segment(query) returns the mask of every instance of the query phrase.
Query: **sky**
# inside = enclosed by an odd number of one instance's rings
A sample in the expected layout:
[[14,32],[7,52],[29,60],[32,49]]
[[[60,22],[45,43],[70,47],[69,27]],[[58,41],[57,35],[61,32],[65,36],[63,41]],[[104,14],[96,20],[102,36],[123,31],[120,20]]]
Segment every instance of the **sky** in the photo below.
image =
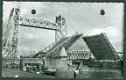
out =
[[[67,26],[67,36],[71,36],[72,35],[76,32],[81,33],[83,33],[83,36],[88,36],[97,34],[102,33],[106,33],[106,34],[116,51],[121,51],[122,53],[123,45],[123,27],[124,5],[123,3],[91,3],[81,2],[83,3],[75,2],[77,3],[73,2],[8,2],[4,1],[3,4],[3,32],[4,32],[7,25],[9,14],[11,9],[14,7],[19,5],[21,10],[21,16],[24,17],[30,17],[43,18],[53,22],[55,22],[55,17],[59,15],[63,15],[65,17]],[[19,31],[19,36],[18,34],[19,39],[18,46],[19,55],[30,53],[32,53],[29,51],[39,50],[44,47],[48,46],[51,43],[55,41],[55,32],[50,30],[33,28],[23,27],[25,26],[20,26]],[[75,44],[73,49],[86,49],[85,44],[86,46],[85,41],[84,43],[82,39]],[[100,15],[100,11],[103,9],[105,11],[105,15]],[[31,10],[34,9],[36,10],[36,14],[31,14]]]

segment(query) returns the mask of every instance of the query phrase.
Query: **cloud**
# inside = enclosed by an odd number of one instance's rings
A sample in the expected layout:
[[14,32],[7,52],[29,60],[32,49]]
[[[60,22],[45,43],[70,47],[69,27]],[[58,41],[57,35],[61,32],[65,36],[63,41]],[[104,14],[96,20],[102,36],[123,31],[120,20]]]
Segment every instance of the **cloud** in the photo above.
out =
[[[109,38],[113,45],[117,50],[121,50],[122,48],[123,32],[122,34],[123,26],[123,18],[124,12],[123,14],[124,7],[123,9],[124,4],[122,3],[78,3],[68,2],[70,3],[64,2],[23,2],[8,2],[4,1],[3,10],[3,30],[5,31],[6,26],[7,24],[10,11],[14,6],[19,5],[20,5],[21,11],[21,15],[24,17],[31,17],[42,18],[55,22],[55,17],[61,14],[66,18],[68,35],[70,36],[76,32],[83,33],[84,37],[86,35],[99,33],[101,32],[105,32]],[[55,41],[55,33],[54,31],[38,29],[28,28],[21,26],[20,25],[19,36],[19,44],[18,49],[24,49],[25,47],[25,50],[36,49],[40,48],[42,43],[46,46]],[[103,9],[104,9],[106,14],[103,16],[100,15],[100,10]],[[31,10],[34,9],[36,10],[36,14],[35,15],[31,14]],[[77,31],[73,30],[71,26],[73,26],[76,30]],[[32,45],[34,46],[31,46]]]
[[102,33],[105,33],[112,44],[117,51],[122,51],[123,41],[123,35],[122,31],[117,28],[113,26],[109,26],[102,29],[98,28],[96,28],[92,30],[87,33],[89,35],[94,35]]
[[107,35],[110,39],[117,38],[117,36],[122,38],[122,31],[117,28],[113,26],[109,26],[101,29],[100,28],[96,28],[92,30],[87,32],[88,35],[93,35],[102,33],[106,33]]

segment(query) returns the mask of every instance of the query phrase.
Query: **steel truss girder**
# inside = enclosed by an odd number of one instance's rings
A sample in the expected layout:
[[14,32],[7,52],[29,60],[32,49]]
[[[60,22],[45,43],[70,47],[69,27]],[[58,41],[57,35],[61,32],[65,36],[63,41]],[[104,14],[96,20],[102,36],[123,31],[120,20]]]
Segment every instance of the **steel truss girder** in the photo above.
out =
[[70,50],[72,51],[67,51],[68,59],[74,59],[72,60],[79,59],[89,59],[91,54],[91,52],[90,51],[80,50]]
[[45,20],[41,18],[42,19],[38,18],[28,18],[20,17],[20,25],[23,26],[30,27],[39,28],[53,30],[60,30],[59,26],[58,25],[58,24],[52,22],[47,20]]

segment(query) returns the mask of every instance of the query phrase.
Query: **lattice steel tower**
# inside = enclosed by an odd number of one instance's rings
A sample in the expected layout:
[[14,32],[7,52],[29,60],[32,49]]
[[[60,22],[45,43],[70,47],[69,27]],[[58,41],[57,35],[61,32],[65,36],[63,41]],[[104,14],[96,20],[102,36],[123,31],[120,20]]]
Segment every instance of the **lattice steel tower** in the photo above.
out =
[[16,7],[11,10],[8,22],[7,26],[4,32],[5,32],[3,37],[2,50],[3,48],[2,53],[4,59],[4,57],[11,58],[15,58],[16,56],[17,50],[18,38],[19,24],[19,17],[20,9],[17,7]]

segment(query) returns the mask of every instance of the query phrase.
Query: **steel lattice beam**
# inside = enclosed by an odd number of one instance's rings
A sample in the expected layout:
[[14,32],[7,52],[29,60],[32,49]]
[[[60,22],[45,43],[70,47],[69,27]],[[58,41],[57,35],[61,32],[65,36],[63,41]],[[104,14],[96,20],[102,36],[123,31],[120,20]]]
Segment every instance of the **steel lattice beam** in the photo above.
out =
[[73,60],[78,59],[89,59],[91,54],[91,52],[90,51],[80,50],[71,50],[73,51],[69,51],[67,52],[68,58],[69,59],[75,59]]
[[37,28],[39,28],[53,30],[60,30],[59,26],[58,25],[58,24],[52,22],[47,20],[45,20],[41,18],[42,19],[36,18],[26,18],[20,17],[20,25],[23,26]]

